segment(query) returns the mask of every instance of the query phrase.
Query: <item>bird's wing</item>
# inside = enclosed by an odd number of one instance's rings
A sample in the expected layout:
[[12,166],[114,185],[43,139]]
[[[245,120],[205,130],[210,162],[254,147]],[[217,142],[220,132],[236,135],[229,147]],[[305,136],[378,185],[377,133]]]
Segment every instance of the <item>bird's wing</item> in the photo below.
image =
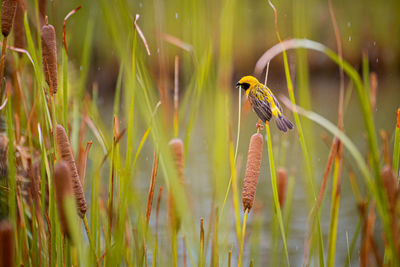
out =
[[281,108],[280,104],[276,98],[273,94],[271,94],[275,104],[281,113],[283,113],[282,106]]
[[265,97],[264,100],[262,100],[258,99],[258,98],[251,94],[249,94],[249,99],[252,104],[253,108],[253,109],[257,114],[260,119],[264,122],[268,121],[270,120],[272,115],[271,110],[270,104],[267,101]]

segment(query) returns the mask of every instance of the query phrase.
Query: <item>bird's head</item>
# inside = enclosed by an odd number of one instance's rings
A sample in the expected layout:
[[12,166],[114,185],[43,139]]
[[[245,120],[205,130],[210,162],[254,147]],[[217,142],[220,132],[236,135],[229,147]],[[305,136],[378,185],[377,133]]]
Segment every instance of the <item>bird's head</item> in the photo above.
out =
[[237,82],[236,87],[239,88],[244,89],[246,91],[250,88],[251,88],[258,84],[259,82],[255,77],[251,76],[244,76]]

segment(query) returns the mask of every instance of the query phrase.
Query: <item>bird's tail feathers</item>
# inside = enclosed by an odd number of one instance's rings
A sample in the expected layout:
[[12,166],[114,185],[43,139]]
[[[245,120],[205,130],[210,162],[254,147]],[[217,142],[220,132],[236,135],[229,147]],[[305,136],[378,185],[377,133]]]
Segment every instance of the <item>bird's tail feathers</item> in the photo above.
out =
[[274,120],[276,124],[277,127],[280,131],[287,132],[288,129],[293,129],[293,124],[283,115],[281,114],[275,117],[274,115]]

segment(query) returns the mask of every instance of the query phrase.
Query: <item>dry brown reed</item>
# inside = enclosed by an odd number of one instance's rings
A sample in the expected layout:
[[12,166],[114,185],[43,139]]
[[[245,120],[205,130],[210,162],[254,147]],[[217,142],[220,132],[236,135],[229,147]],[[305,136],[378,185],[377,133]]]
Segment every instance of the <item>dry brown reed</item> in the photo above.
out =
[[372,111],[375,111],[376,105],[376,99],[377,91],[378,81],[377,74],[373,72],[371,72],[370,75],[370,97],[371,107]]
[[383,130],[381,130],[380,133],[382,140],[383,152],[384,160],[386,165],[390,165],[390,157],[389,153],[388,140],[387,133]]
[[56,37],[55,30],[53,26],[47,23],[41,28],[42,51],[43,71],[44,71],[45,79],[50,89],[50,95],[54,95],[57,91],[58,85],[57,62],[57,56]]
[[83,219],[87,210],[87,206],[82,186],[76,166],[75,162],[71,148],[65,129],[61,125],[57,125],[56,132],[56,136],[57,148],[61,158],[67,162],[71,173],[72,179],[72,183],[74,194],[78,209],[80,217]]
[[[25,37],[24,18],[24,10],[23,6],[19,3],[18,3],[14,20],[14,47],[24,49],[25,47],[26,42]],[[23,53],[18,53],[19,57],[21,57]]]
[[370,210],[368,216],[365,211],[365,213],[362,232],[362,236],[360,254],[360,267],[364,267],[369,266],[370,262],[370,256],[371,242],[373,239],[373,235],[375,224],[375,203],[372,201],[370,205]]
[[13,232],[11,224],[7,221],[4,221],[0,222],[0,267],[11,267],[15,266],[14,263],[14,243]]
[[70,232],[68,226],[67,216],[66,212],[64,208],[65,203],[65,198],[69,196],[73,197],[72,183],[71,178],[71,174],[68,163],[64,160],[60,160],[55,166],[54,173],[54,179],[56,198],[57,205],[60,222],[62,231],[64,235],[70,237]]
[[157,175],[158,165],[158,160],[159,158],[157,153],[155,151],[154,153],[153,164],[152,168],[152,172],[149,189],[148,198],[146,209],[146,227],[148,226],[151,213],[151,211],[153,199],[155,184],[155,180]]
[[400,107],[397,111],[397,121],[396,126],[399,130],[400,128]]
[[262,157],[263,139],[262,135],[260,133],[256,133],[251,137],[249,146],[247,163],[242,194],[242,198],[243,206],[244,210],[248,209],[250,211],[254,203],[255,196],[258,180],[261,162]]
[[6,37],[8,36],[10,32],[13,25],[13,23],[17,7],[17,1],[15,0],[3,0],[2,2],[1,17],[1,27],[3,36]]
[[284,205],[286,197],[286,192],[288,175],[286,169],[284,168],[279,168],[277,172],[277,181],[278,197],[281,208]]

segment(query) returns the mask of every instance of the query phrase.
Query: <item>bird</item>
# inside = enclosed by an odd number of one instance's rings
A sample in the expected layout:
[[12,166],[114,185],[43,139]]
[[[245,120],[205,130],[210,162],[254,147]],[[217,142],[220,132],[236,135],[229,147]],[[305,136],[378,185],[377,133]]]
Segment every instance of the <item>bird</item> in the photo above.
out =
[[266,124],[271,118],[273,115],[276,126],[279,130],[285,132],[289,129],[293,129],[293,124],[283,115],[283,111],[278,101],[270,89],[266,86],[258,81],[256,77],[250,76],[244,76],[237,82],[236,87],[245,91],[247,98],[251,104],[253,109],[260,119]]

